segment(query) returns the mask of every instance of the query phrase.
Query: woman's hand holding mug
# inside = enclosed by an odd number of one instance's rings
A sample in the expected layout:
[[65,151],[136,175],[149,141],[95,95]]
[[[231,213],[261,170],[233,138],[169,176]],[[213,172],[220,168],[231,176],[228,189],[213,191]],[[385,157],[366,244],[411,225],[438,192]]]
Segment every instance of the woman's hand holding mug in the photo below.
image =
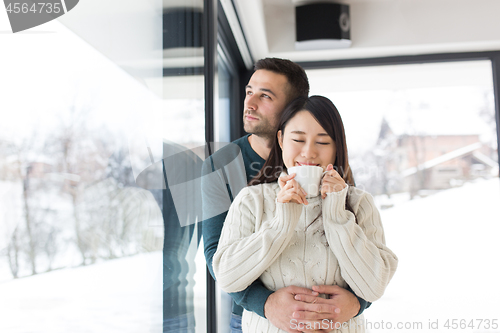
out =
[[294,178],[295,174],[294,173],[290,175],[286,175],[279,177],[278,182],[281,189],[277,196],[277,201],[282,203],[293,202],[291,203],[303,204],[307,205],[308,203],[306,196],[307,193],[305,191]]
[[329,164],[326,169],[326,170],[322,179],[321,189],[321,193],[322,199],[326,198],[327,193],[336,192],[343,190],[347,185],[344,180],[337,171],[333,169],[333,165]]

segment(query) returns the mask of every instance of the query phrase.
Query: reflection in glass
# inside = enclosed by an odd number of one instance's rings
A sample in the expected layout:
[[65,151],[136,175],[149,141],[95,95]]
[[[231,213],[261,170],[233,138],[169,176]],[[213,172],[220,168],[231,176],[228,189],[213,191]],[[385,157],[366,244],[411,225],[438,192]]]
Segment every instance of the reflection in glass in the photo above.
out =
[[[142,110],[152,111],[159,98],[144,85],[144,81],[127,73],[55,20],[42,26],[53,33],[27,34],[21,37],[2,35],[1,42],[5,49],[0,56],[0,88],[4,93],[0,102],[2,119],[0,125],[0,286],[2,319],[0,323],[0,332],[147,332],[161,329],[161,253],[163,234],[161,212],[152,194],[136,185],[133,164],[141,157],[130,152],[129,141],[143,116]],[[33,49],[38,50],[33,58]]]
[[[219,92],[218,107],[215,111],[215,126],[216,142],[221,143],[220,147],[224,146],[230,142],[230,123],[229,119],[230,115],[231,88],[232,78],[231,73],[225,60],[225,56],[223,52],[219,50],[218,63],[218,84]],[[217,312],[218,316],[217,320],[218,324],[217,329],[219,333],[226,333],[230,332],[230,327],[232,304],[232,298],[225,292],[221,290],[217,284],[217,299],[216,303],[218,308]],[[237,110],[232,111],[237,113]]]
[[[190,333],[206,331],[206,267],[203,257],[203,251],[198,251],[201,240],[201,229],[198,223],[201,219],[201,189],[200,184],[201,166],[205,156],[205,115],[202,32],[203,1],[164,1],[163,16],[163,60],[164,74],[161,82],[153,83],[162,87],[161,117],[156,125],[159,125],[158,140],[152,139],[156,144],[151,153],[156,172],[151,169],[154,181],[151,190],[158,199],[163,212],[164,228],[163,265],[163,332],[183,332]],[[152,175],[145,172],[145,179]]]
[[[205,332],[205,263],[197,248],[199,239],[195,213],[186,218],[187,205],[181,210],[175,205],[180,199],[196,205],[196,197],[178,197],[172,185],[181,185],[196,177],[197,164],[205,155],[194,147],[202,147],[205,139],[203,88],[203,49],[193,44],[162,49],[162,11],[179,5],[178,1],[122,3],[113,0],[106,4],[90,0],[84,6],[99,6],[100,15],[89,17],[83,10],[80,17],[66,20],[66,27],[55,21],[45,24],[39,33],[14,36],[1,34],[0,73],[0,90],[5,93],[0,100],[0,254],[1,332],[141,332],[180,331],[180,325],[187,326],[186,332]],[[173,24],[163,36],[181,36]],[[192,3],[198,18],[203,12],[197,1]],[[196,268],[195,257],[200,255],[202,266]],[[164,326],[164,319],[177,319]],[[176,163],[171,163],[168,157],[174,157]],[[192,188],[184,193],[196,193]]]
[[[203,251],[199,251],[201,231],[198,223],[201,219],[201,195],[200,183],[201,167],[204,156],[204,126],[203,76],[176,76],[163,78],[164,94],[162,105],[162,129],[163,145],[157,157],[153,152],[157,172],[153,172],[151,191],[160,200],[163,213],[165,229],[165,238],[163,252],[163,300],[164,332],[193,332],[203,331],[206,326],[206,315],[205,264],[203,258]],[[143,176],[151,178],[147,172]],[[166,187],[158,187],[164,183]]]
[[230,142],[230,111],[231,90],[232,80],[231,73],[228,68],[226,63],[223,61],[223,57],[219,56],[218,59],[218,84],[219,92],[218,107],[215,111],[216,113],[215,122],[216,142],[226,143]]

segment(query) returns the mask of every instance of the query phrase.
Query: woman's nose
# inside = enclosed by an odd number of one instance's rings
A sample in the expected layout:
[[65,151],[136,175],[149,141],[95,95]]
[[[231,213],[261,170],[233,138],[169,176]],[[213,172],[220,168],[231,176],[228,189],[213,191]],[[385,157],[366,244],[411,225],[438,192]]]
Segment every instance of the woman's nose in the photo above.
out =
[[315,158],[316,156],[316,149],[314,144],[313,142],[311,143],[306,143],[303,147],[302,152],[302,156],[306,158]]

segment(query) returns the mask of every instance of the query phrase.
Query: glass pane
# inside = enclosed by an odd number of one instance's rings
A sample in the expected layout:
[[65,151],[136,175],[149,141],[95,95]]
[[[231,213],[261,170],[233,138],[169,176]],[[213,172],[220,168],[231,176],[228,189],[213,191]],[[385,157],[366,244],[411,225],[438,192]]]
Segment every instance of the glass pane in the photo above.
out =
[[214,123],[216,135],[215,142],[230,142],[230,111],[231,89],[233,79],[230,71],[223,59],[220,55],[218,58],[218,83],[219,93],[218,106],[215,111]]
[[[218,61],[218,88],[219,93],[218,106],[215,111],[214,124],[216,137],[215,141],[220,143],[221,147],[230,142],[230,124],[229,119],[230,111],[231,85],[233,78],[225,61],[224,62],[225,57],[219,54]],[[232,308],[232,298],[225,292],[221,290],[216,282],[217,293],[217,297],[216,301],[218,318],[217,319],[217,331],[220,333],[229,333]]]
[[[104,55],[86,40],[98,43],[89,33],[84,40],[59,22],[53,21],[20,34],[0,34],[2,49],[0,56],[1,121],[0,126],[0,285],[2,319],[0,325],[0,332],[145,332],[162,330],[161,291],[163,230],[161,211],[150,191],[136,185],[134,164],[142,158],[133,151],[133,137],[145,116],[144,109],[152,114],[161,98],[146,86],[142,70],[131,63],[126,71],[110,59],[111,53]],[[150,11],[142,30],[136,29],[138,34],[161,36],[161,8],[148,7]],[[72,16],[76,21],[82,19],[88,27],[93,16]],[[84,13],[93,4],[89,2],[71,14]],[[147,69],[152,76],[163,71],[153,65]],[[105,40],[110,30],[102,29],[98,34]],[[156,30],[149,24],[155,20],[159,24]],[[116,45],[127,49],[117,40]],[[114,21],[112,13],[107,18]],[[2,30],[7,30],[2,20]]]
[[[201,231],[198,224],[197,206],[201,207],[201,203],[195,195],[201,191],[196,181],[201,173],[201,164],[204,158],[205,123],[204,98],[204,77],[200,75],[163,77],[164,97],[162,109],[163,156],[164,170],[169,190],[162,192],[165,223],[164,264],[164,332],[177,332],[178,324],[182,325],[182,318],[186,317],[190,328],[185,332],[205,332],[206,324],[206,268],[200,239]],[[194,325],[190,323],[194,319]]]
[[[161,105],[161,117],[157,123],[161,129],[159,133],[158,158],[154,157],[155,165],[148,172],[153,175],[160,175],[161,182],[154,181],[155,184],[163,184],[163,178],[167,186],[160,193],[165,226],[165,238],[163,252],[163,332],[206,332],[206,268],[201,237],[201,229],[198,223],[201,219],[201,189],[200,184],[201,166],[205,156],[205,112],[203,68],[204,64],[201,31],[203,8],[203,1],[164,1],[164,76],[159,84],[163,87],[163,99]],[[147,174],[146,179],[152,177]]]
[[[435,331],[437,320],[441,330],[449,319],[450,328],[453,319],[466,320],[467,324],[474,320],[498,318],[498,308],[492,295],[499,295],[500,268],[490,263],[492,254],[500,252],[500,246],[496,239],[500,231],[498,160],[491,67],[490,61],[463,62],[307,71],[311,84],[311,93],[328,96],[336,105],[344,121],[351,163],[357,186],[368,191],[374,196],[382,216],[388,245],[399,257],[399,267],[384,296],[365,311],[367,330],[385,332],[389,330]],[[465,331],[480,330],[477,320],[474,325],[465,327]]]
[[[188,325],[191,332],[206,332],[205,264],[202,251],[197,251],[199,236],[196,213],[186,216],[196,199],[179,195],[178,187],[192,179],[204,156],[203,48],[192,41],[163,50],[162,37],[183,35],[171,25],[169,32],[162,31],[162,16],[170,7],[179,8],[180,1],[122,3],[113,0],[106,4],[91,0],[78,3],[78,8],[60,22],[53,21],[24,33],[0,35],[0,90],[5,93],[0,100],[0,286],[1,332],[161,332],[163,326],[178,333],[180,325]],[[184,1],[196,18],[202,18],[202,1]],[[8,21],[0,20],[0,31],[9,31]],[[174,43],[181,43],[183,38],[176,38]],[[196,264],[200,255],[203,265]]]

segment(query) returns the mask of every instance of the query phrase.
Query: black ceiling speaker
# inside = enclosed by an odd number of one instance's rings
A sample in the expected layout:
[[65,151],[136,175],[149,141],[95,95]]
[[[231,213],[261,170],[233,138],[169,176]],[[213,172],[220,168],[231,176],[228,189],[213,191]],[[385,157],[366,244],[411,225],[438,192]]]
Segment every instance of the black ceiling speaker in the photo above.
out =
[[296,29],[296,39],[295,48],[298,50],[312,50],[325,49],[346,48],[351,46],[350,33],[351,25],[349,11],[349,5],[338,4],[334,3],[317,3],[300,5],[295,7]]

